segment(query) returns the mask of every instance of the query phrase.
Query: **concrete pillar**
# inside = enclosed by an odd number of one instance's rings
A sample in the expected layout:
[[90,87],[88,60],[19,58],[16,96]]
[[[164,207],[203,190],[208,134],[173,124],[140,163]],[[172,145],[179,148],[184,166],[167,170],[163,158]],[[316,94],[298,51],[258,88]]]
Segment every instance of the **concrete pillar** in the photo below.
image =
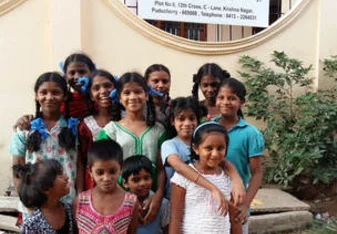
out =
[[[334,41],[337,37],[337,31],[336,24],[331,22],[335,22],[336,18],[337,0],[316,0],[319,1],[318,9],[318,18],[317,25],[313,25],[313,27],[317,27],[317,31],[316,58],[316,64],[314,64],[316,70],[315,75],[317,78],[315,81],[315,88],[322,88],[322,89],[331,87],[332,80],[324,76],[324,71],[322,70],[323,66],[322,62],[324,58],[326,58],[332,55],[337,55],[337,43]],[[307,40],[311,40],[308,37]]]

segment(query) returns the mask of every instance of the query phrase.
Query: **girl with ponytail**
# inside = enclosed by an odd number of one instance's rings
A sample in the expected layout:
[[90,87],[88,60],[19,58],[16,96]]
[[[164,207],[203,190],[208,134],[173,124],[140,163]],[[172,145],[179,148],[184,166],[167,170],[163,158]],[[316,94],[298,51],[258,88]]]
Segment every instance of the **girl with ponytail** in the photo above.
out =
[[34,233],[38,234],[49,233],[60,233],[69,234],[73,233],[72,210],[70,204],[61,202],[59,199],[69,193],[69,185],[68,176],[64,174],[62,165],[56,159],[46,159],[33,164],[29,163],[25,164],[17,164],[13,166],[13,170],[14,178],[19,181],[18,188],[18,192],[21,202],[28,208],[32,209],[33,211],[31,215],[21,227],[21,233]]

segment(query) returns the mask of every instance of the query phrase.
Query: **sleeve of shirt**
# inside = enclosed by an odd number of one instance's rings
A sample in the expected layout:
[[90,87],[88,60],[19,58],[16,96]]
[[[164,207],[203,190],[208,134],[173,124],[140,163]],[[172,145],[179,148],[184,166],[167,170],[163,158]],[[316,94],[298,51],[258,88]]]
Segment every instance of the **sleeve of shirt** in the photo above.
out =
[[167,164],[167,159],[170,155],[177,154],[178,156],[178,151],[174,143],[170,140],[168,140],[163,143],[161,147],[161,153],[162,161],[164,165],[165,166],[169,166],[168,162]]
[[28,132],[26,131],[16,131],[12,136],[8,150],[10,154],[21,157],[25,157],[26,147],[26,135],[28,135]]
[[164,198],[163,197],[161,208],[161,226],[162,228],[166,227],[169,223],[170,219],[170,204],[168,200]]
[[248,135],[248,156],[250,157],[261,156],[263,155],[264,147],[264,139],[262,134],[256,129],[255,131]]
[[78,132],[79,146],[80,155],[82,159],[87,160],[87,151],[89,146],[92,141],[92,136],[90,131],[84,122],[85,121],[81,121],[80,125],[79,123]]
[[180,173],[175,172],[173,176],[170,181],[172,182],[170,183],[173,183],[185,189],[187,188],[189,182],[186,178],[179,174]]
[[168,139],[168,136],[166,131],[159,137],[158,142],[158,149],[160,150],[163,143],[164,142]]

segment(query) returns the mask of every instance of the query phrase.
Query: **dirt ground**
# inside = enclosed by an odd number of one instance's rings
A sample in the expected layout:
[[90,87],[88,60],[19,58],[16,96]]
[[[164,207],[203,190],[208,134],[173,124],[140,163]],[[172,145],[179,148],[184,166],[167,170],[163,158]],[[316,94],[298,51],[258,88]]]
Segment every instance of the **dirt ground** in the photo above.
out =
[[337,219],[337,195],[335,195],[335,196],[323,199],[312,200],[308,201],[304,200],[304,202],[308,203],[311,207],[311,212],[315,214],[319,213],[321,214],[327,212],[332,217],[336,217]]

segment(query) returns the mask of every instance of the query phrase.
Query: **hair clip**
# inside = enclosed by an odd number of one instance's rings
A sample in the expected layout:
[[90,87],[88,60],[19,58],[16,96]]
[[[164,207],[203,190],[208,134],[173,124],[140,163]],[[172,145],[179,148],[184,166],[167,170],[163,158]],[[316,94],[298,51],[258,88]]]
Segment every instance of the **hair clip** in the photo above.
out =
[[212,120],[210,121],[208,121],[203,123],[196,127],[193,133],[192,137],[195,138],[195,136],[198,130],[204,126],[209,125],[213,125],[211,124],[216,125],[220,125],[220,124]]
[[111,91],[109,95],[110,99],[111,97],[112,104],[117,104],[118,102],[117,89],[115,89]]
[[117,82],[119,78],[118,77],[117,75],[113,75],[113,77],[115,80]]
[[75,137],[77,134],[77,127],[79,120],[76,118],[72,118],[72,117],[68,119],[68,127],[72,132],[72,133]]
[[46,125],[44,124],[42,119],[40,118],[38,118],[30,122],[31,126],[31,130],[38,131],[41,137],[41,141],[42,140],[46,139],[48,135],[46,131]]
[[62,60],[60,63],[59,61],[59,66],[63,72],[65,72],[64,69],[64,62]]
[[155,96],[163,97],[164,95],[164,94],[158,91],[153,89],[151,85],[147,86],[149,87],[149,95],[152,96],[157,95]]
[[88,88],[89,80],[89,78],[84,76],[83,77],[79,77],[77,81],[77,84],[82,84],[81,88],[81,92],[84,93],[86,93]]

